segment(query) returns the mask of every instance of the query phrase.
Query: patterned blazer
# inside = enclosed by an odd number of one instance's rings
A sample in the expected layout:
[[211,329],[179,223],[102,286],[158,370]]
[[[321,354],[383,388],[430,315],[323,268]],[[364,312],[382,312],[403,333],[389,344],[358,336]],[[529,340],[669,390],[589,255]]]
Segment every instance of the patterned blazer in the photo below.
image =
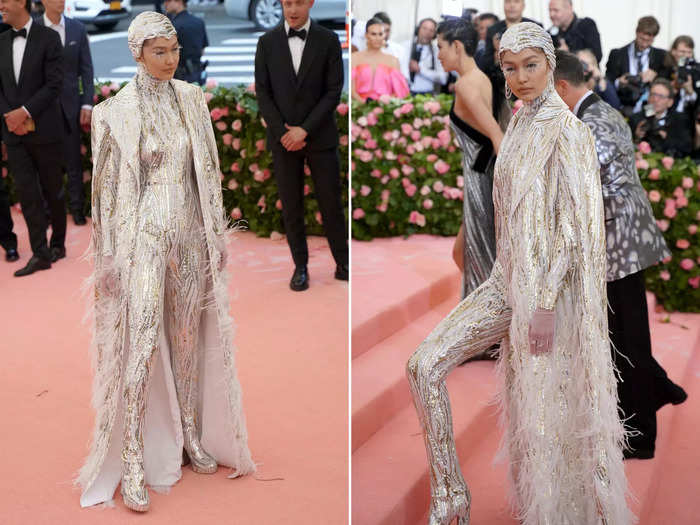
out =
[[599,163],[605,213],[607,264],[607,281],[614,281],[647,268],[671,254],[658,227],[648,200],[640,181],[635,164],[635,150],[629,127],[620,113],[594,94],[590,94],[581,104],[577,115],[593,132]]

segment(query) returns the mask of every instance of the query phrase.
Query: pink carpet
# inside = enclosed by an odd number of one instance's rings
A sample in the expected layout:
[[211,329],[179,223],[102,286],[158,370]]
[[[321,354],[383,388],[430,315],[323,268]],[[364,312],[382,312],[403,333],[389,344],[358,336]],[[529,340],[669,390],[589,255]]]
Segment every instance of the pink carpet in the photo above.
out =
[[115,508],[79,508],[79,493],[70,483],[86,454],[94,416],[89,404],[92,373],[88,353],[89,331],[81,322],[85,306],[78,289],[90,270],[89,262],[78,259],[87,247],[90,227],[73,227],[70,217],[66,247],[68,255],[50,270],[15,279],[11,273],[25,265],[30,255],[25,224],[20,214],[13,214],[22,260],[9,264],[0,259],[0,336],[3,364],[0,370],[0,453],[3,474],[0,478],[0,523],[9,525],[62,524],[184,523],[195,524],[230,523],[243,525],[347,523],[348,509],[347,284],[333,279],[334,264],[324,238],[310,238],[310,265],[311,289],[299,294],[287,288],[293,267],[286,242],[257,238],[251,233],[238,233],[229,247],[229,270],[232,275],[232,313],[237,325],[235,341],[252,454],[259,466],[257,474],[234,480],[227,480],[228,468],[209,476],[197,475],[185,466],[182,478],[167,496],[151,492],[151,509],[142,517],[125,508],[117,492]]
[[[450,256],[453,239],[416,235],[408,239],[396,238],[353,243],[352,347],[352,525],[409,525],[426,522],[429,497],[429,480],[421,431],[409,393],[404,371],[406,361],[417,346],[458,301],[460,276]],[[690,525],[700,523],[700,500],[697,496],[697,474],[700,470],[700,451],[697,446],[700,424],[700,315],[673,313],[668,323],[662,322],[664,316],[654,311],[653,299],[649,294],[653,353],[672,378],[686,389],[690,399],[678,407],[666,406],[657,413],[658,431],[656,458],[647,461],[631,460],[626,462],[626,471],[633,496],[629,503],[643,525]],[[477,362],[456,369],[446,381],[453,405],[453,423],[461,464],[472,494],[472,525],[516,525],[508,510],[505,465],[493,461],[501,435],[494,407],[489,404],[497,389],[492,363]]]

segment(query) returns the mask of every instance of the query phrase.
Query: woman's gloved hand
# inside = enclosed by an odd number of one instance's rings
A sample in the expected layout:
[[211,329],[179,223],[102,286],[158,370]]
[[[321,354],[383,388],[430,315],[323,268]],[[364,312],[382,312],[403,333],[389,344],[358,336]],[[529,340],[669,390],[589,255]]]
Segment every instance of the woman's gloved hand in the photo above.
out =
[[528,339],[529,337],[530,350],[533,355],[539,355],[550,352],[553,346],[555,331],[555,311],[541,308],[537,308],[534,312],[529,324],[529,330]]

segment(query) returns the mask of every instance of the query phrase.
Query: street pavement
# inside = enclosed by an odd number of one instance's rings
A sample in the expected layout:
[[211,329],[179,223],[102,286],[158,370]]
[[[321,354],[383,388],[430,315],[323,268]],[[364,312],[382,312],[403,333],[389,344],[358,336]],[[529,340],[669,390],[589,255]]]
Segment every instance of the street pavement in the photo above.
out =
[[[207,71],[209,79],[215,79],[219,85],[250,84],[254,82],[254,57],[258,39],[263,33],[255,28],[252,22],[229,17],[221,4],[211,6],[194,6],[189,11],[205,20],[210,45],[206,50],[203,59],[210,61]],[[101,82],[112,81],[119,83],[130,80],[136,72],[136,65],[128,49],[127,42],[127,31],[130,20],[121,20],[116,28],[110,31],[99,31],[92,25],[87,26],[96,79]],[[328,28],[336,31],[342,44],[346,41],[345,27],[340,23],[325,24]],[[345,90],[348,90],[348,50],[343,48],[343,58],[345,69]],[[144,11],[152,9],[152,5],[135,5],[132,11],[132,17]]]

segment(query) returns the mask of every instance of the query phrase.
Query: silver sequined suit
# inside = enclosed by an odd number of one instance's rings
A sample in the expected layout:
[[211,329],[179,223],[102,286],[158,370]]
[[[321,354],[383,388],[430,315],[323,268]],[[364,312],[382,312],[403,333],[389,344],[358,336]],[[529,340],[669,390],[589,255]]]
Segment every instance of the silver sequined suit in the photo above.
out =
[[[586,125],[578,121],[555,92],[551,81],[542,96],[524,106],[509,123],[495,167],[494,190],[497,256],[491,276],[452,311],[421,344],[407,363],[408,380],[423,429],[431,474],[431,511],[440,524],[450,509],[463,509],[469,497],[456,454],[445,376],[466,359],[501,341],[499,367],[503,383],[501,397],[505,430],[503,446],[509,454],[515,513],[527,525],[629,524],[632,518],[625,501],[626,483],[622,461],[623,428],[616,408],[616,385],[607,334],[603,208],[598,164],[592,136]],[[552,352],[537,356],[530,353],[528,337],[529,322],[536,307],[556,310],[555,337]]]
[[[109,500],[120,480],[120,464],[145,463],[144,475],[132,475],[139,469],[126,469],[123,482],[135,485],[170,485],[179,479],[182,451],[192,433],[199,438],[204,449],[220,464],[234,468],[239,476],[253,471],[232,346],[232,322],[228,313],[227,278],[218,267],[227,226],[222,205],[217,151],[208,109],[200,88],[176,80],[159,82],[139,66],[137,77],[113,97],[94,108],[92,138],[94,161],[93,184],[93,249],[95,256],[95,332],[93,344],[95,369],[93,403],[97,412],[91,451],[77,481],[83,486],[82,506]],[[117,292],[107,290],[99,277],[111,269],[118,275]]]

